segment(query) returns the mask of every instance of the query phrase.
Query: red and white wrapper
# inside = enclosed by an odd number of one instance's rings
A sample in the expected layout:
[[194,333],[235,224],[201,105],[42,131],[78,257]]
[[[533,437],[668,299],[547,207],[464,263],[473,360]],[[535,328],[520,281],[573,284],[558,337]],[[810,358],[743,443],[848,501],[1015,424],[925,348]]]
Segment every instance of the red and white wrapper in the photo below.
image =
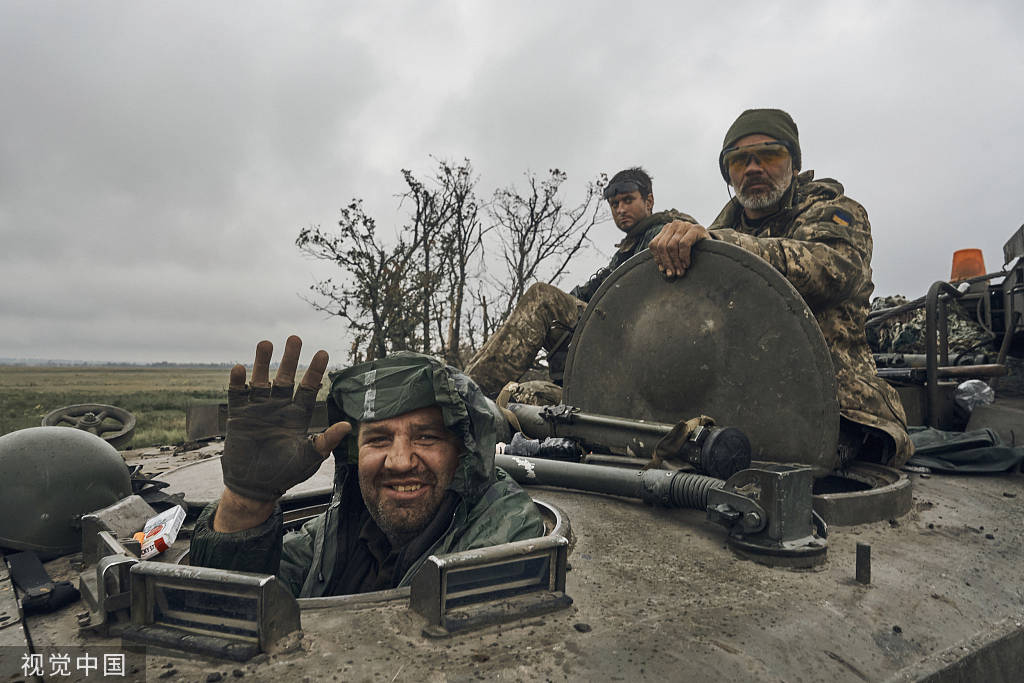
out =
[[142,533],[143,537],[141,541],[141,558],[146,559],[161,553],[171,546],[175,541],[186,515],[185,510],[179,505],[171,508],[148,520],[145,525]]

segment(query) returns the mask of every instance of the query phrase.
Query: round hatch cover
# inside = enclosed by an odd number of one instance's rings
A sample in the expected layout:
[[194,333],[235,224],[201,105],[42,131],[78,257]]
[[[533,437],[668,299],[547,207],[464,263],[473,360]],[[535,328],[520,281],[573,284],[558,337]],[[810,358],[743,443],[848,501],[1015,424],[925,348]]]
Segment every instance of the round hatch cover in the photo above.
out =
[[564,383],[564,403],[592,413],[673,423],[702,414],[713,417],[719,425],[741,428],[750,439],[753,459],[810,464],[830,470],[834,466],[839,420],[834,372],[829,351],[812,313],[792,285],[764,260],[735,246],[706,239],[695,246],[692,265],[684,277],[669,281],[659,273],[648,250],[640,253],[612,272],[592,299],[575,330],[567,359]]

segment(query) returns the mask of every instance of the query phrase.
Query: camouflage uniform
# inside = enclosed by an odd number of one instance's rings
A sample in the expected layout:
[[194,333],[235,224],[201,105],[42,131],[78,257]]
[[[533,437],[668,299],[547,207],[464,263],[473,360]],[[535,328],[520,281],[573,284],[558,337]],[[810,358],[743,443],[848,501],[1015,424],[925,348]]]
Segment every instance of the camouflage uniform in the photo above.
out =
[[[923,307],[898,314],[868,327],[867,332],[868,343],[875,353],[926,354],[925,311]],[[960,309],[958,304],[949,308],[947,313],[948,343],[951,359],[958,354],[973,350],[985,351],[995,336],[988,333],[978,324],[968,319]],[[908,303],[906,298],[900,295],[876,298],[871,304],[871,311],[881,310],[898,306]]]
[[505,385],[496,399],[496,403],[503,408],[509,403],[515,403],[538,406],[557,405],[561,403],[562,395],[562,387],[550,381],[544,380],[531,380],[522,382],[510,382]]
[[585,303],[555,287],[545,283],[535,283],[523,295],[510,315],[494,334],[489,338],[465,368],[466,374],[473,378],[488,396],[494,396],[509,382],[518,379],[533,363],[540,349],[544,348],[551,352],[567,331],[575,326]]
[[617,245],[618,249],[607,267],[598,271],[584,284],[574,288],[569,294],[547,283],[535,283],[523,295],[508,318],[472,358],[465,370],[489,396],[495,396],[507,383],[519,379],[533,364],[541,347],[550,352],[561,346],[565,335],[573,330],[586,304],[613,270],[636,254],[644,250],[665,224],[677,220],[696,222],[691,216],[673,209],[656,213],[639,222]]
[[[872,240],[867,214],[862,206],[844,195],[843,185],[833,179],[813,180],[813,170],[799,175],[784,198],[781,211],[751,225],[736,198],[725,207],[709,228],[711,237],[738,246],[763,258],[788,279],[811,309],[829,347],[836,372],[839,404],[842,418],[867,428],[863,433],[883,447],[880,458],[895,466],[903,464],[914,451],[906,430],[906,417],[900,400],[894,389],[877,376],[873,359],[865,337],[864,326],[874,285],[871,279]],[[844,425],[843,435],[849,434],[850,425]]]

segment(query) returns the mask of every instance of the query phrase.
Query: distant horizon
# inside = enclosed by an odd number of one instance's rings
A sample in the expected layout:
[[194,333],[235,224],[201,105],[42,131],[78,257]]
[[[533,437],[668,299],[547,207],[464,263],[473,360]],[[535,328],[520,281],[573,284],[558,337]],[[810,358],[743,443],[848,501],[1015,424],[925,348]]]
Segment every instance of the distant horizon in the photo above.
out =
[[[107,361],[29,358],[8,358],[0,357],[0,366],[49,367],[149,367],[190,368],[229,369],[237,363],[231,361],[211,362],[189,361]],[[338,364],[330,364],[328,370],[338,369],[343,366]],[[279,361],[272,361],[270,368],[275,370],[279,365]],[[300,363],[296,369],[303,372],[308,366]],[[248,368],[252,368],[252,362],[241,363]]]
[[26,358],[10,358],[0,357],[0,366],[46,366],[63,367],[86,366],[126,366],[159,367],[163,366],[174,367],[222,367],[229,368],[236,363],[228,361],[214,361],[210,362],[192,361],[108,361],[76,359]]

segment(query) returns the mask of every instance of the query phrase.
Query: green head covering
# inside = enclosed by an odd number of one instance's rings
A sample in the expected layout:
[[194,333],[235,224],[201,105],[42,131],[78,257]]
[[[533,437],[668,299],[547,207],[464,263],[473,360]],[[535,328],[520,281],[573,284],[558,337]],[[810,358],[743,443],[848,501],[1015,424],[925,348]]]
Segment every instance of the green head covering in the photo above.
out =
[[770,136],[786,144],[792,158],[795,172],[801,170],[801,153],[799,142],[797,125],[788,113],[779,109],[748,109],[739,116],[726,133],[719,161],[720,170],[726,182],[731,182],[724,162],[724,151],[735,144],[738,140],[748,135],[761,134]]
[[481,391],[468,377],[433,357],[413,352],[399,352],[389,357],[356,365],[330,374],[331,384],[328,412],[332,423],[343,420],[352,423],[353,430],[343,443],[349,463],[358,463],[357,437],[360,423],[384,420],[436,404],[441,410],[445,426],[460,438],[462,447],[459,466],[451,487],[468,499],[474,499],[494,481],[494,457],[497,428],[495,415]]

